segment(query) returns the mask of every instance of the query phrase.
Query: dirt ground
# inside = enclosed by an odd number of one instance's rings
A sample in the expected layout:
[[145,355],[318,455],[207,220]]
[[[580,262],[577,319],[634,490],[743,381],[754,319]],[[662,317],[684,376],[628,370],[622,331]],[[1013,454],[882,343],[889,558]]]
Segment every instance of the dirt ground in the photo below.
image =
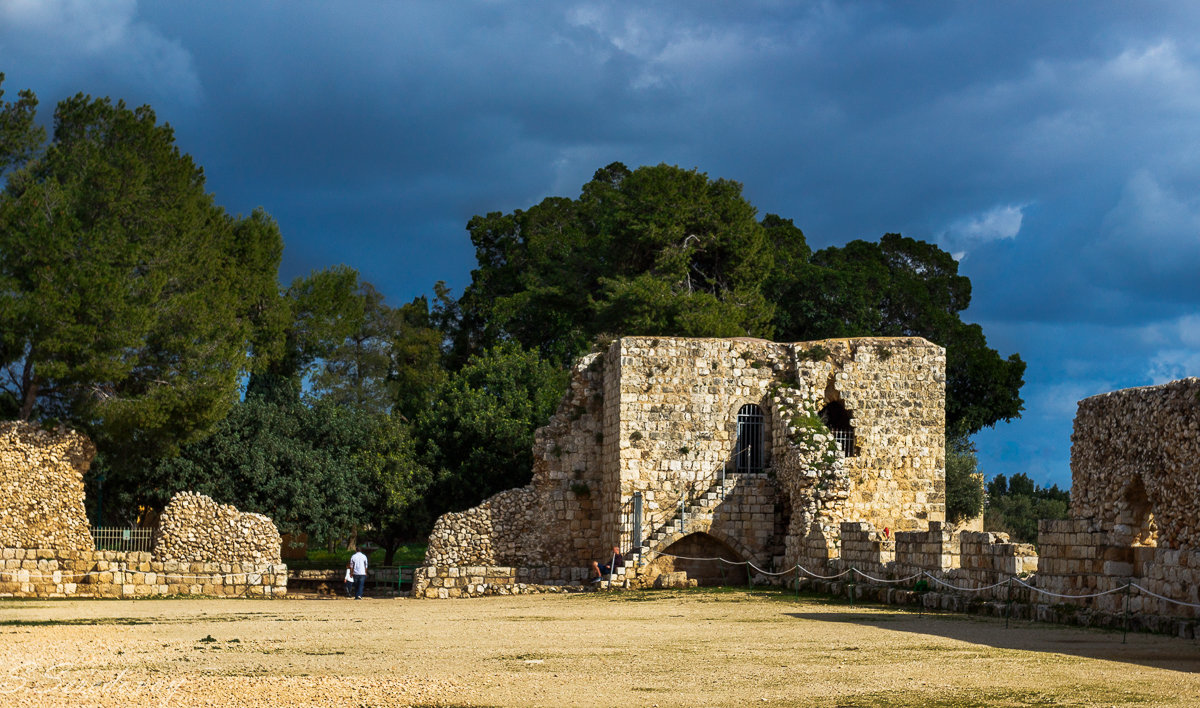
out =
[[570,706],[989,706],[993,705],[1186,706],[1200,705],[1200,643],[1168,637],[1114,633],[993,620],[858,606],[773,592],[715,591],[660,591],[645,593],[599,593],[430,601],[403,599],[343,600],[288,599],[270,600],[9,601],[0,603],[0,700],[5,705],[219,706],[356,705]]

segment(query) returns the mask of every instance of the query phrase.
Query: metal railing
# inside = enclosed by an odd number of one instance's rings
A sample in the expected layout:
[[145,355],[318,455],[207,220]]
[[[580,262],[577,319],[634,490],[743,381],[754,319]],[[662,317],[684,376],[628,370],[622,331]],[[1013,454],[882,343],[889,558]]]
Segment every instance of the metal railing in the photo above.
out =
[[99,550],[105,550],[129,552],[150,552],[152,544],[152,529],[132,527],[128,528],[110,527],[91,527],[90,529],[95,548]]

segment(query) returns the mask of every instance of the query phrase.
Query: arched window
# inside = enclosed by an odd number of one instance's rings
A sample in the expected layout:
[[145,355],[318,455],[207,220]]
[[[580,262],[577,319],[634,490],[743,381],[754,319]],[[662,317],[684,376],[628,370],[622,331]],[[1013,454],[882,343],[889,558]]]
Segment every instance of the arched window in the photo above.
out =
[[760,472],[763,467],[763,451],[764,429],[762,409],[758,406],[751,403],[740,407],[737,418],[737,432],[735,452],[735,472]]
[[834,401],[827,404],[819,413],[819,417],[826,426],[834,435],[835,439],[846,457],[857,455],[857,449],[850,414],[841,401]]

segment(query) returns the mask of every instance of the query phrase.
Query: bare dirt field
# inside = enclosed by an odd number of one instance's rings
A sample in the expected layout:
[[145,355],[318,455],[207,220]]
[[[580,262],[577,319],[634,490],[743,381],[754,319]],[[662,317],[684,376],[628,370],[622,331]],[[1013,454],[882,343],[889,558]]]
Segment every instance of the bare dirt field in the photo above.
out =
[[282,599],[274,600],[14,601],[0,602],[0,701],[5,705],[242,705],[685,706],[708,705],[820,706],[1194,706],[1200,704],[1200,643],[1165,637],[1116,633],[1002,621],[859,606],[768,591],[662,591],[509,597],[451,601]]

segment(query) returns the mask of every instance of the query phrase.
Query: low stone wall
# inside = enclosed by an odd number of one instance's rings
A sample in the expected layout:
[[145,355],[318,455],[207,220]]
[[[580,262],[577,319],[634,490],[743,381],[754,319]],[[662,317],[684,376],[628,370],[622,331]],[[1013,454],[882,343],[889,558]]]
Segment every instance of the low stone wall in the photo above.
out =
[[895,533],[895,571],[904,577],[922,571],[940,572],[960,566],[960,535],[954,533],[941,522],[931,522],[928,531],[905,531]]
[[0,598],[121,598],[157,595],[281,596],[287,593],[287,567],[281,564],[244,562],[240,563],[154,561],[148,552],[82,551],[43,549],[2,548],[0,552]]
[[47,548],[90,550],[94,548],[84,507],[83,475],[90,465],[96,451],[91,441],[81,434],[62,428],[50,431],[33,424],[18,421],[0,422],[0,547]]
[[415,569],[412,596],[416,598],[439,599],[504,595],[572,592],[581,592],[590,585],[590,568],[552,566],[533,568],[502,566],[426,566]]
[[231,505],[220,505],[205,495],[188,492],[182,492],[175,495],[163,511],[154,535],[153,554],[156,561],[171,561],[221,563],[277,564],[281,562],[282,538],[271,519],[261,514],[242,512]]

